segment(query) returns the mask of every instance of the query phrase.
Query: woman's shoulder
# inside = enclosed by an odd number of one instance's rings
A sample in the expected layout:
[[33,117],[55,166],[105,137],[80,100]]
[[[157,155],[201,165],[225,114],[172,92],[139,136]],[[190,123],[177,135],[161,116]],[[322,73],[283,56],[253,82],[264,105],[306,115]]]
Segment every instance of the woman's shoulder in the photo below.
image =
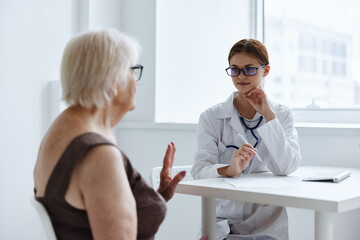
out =
[[[103,178],[117,180],[123,173],[126,177],[126,172],[124,162],[124,158],[119,149],[114,146],[110,145],[97,145],[89,150],[84,157],[78,167],[79,171],[79,175],[83,182],[89,182],[96,181],[100,183],[99,178]],[[102,181],[100,182],[106,183],[106,181]]]
[[90,161],[94,161],[94,164],[101,164],[99,165],[106,164],[112,164],[117,163],[118,159],[119,160],[123,161],[124,157],[124,156],[120,150],[116,145],[110,144],[106,144],[100,143],[102,144],[95,144],[87,153],[84,158],[85,159]]

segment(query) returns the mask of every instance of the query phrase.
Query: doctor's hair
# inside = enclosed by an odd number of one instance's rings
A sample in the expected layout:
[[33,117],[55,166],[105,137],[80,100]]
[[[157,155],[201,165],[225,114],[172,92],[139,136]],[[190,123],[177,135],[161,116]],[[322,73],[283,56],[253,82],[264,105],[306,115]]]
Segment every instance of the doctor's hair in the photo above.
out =
[[234,44],[229,53],[228,57],[228,61],[230,64],[230,60],[235,54],[242,53],[246,53],[251,55],[257,58],[261,65],[265,65],[269,64],[269,59],[267,50],[264,44],[259,41],[255,39],[243,39]]
[[69,41],[65,48],[62,59],[61,70],[62,99],[70,106],[80,106],[88,109],[99,108],[103,108],[112,101],[116,88],[126,86],[131,66],[137,62],[139,53],[139,47],[138,43],[127,36],[114,29],[99,29],[97,30],[87,31],[76,36]]

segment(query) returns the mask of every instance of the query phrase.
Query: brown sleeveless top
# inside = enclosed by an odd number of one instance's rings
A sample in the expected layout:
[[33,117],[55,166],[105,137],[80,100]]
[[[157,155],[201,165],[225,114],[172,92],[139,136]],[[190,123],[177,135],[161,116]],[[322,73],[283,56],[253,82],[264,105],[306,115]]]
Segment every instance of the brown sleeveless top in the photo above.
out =
[[[86,240],[93,239],[86,210],[76,209],[66,202],[65,197],[73,171],[76,166],[83,158],[88,151],[92,148],[99,145],[111,145],[116,146],[100,135],[95,133],[86,133],[77,137],[69,144],[54,169],[48,181],[44,197],[36,197],[36,199],[44,205],[50,217],[58,240],[67,239]],[[166,210],[166,204],[159,194],[152,189],[144,180],[138,172],[134,169],[125,154],[119,149],[122,155],[128,179],[131,189],[136,201],[138,222],[137,239],[146,240],[154,239],[154,236],[165,216]]]

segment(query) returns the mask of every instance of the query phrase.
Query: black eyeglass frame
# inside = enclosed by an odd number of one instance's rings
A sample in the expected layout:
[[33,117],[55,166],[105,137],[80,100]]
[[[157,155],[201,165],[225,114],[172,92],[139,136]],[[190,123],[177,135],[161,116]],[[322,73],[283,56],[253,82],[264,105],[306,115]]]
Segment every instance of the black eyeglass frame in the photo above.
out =
[[[257,69],[262,68],[268,65],[266,64],[258,67],[249,67],[241,69],[239,68],[233,67],[229,67],[225,69],[226,72],[228,76],[235,77],[239,76],[241,73],[242,71],[245,76],[253,76],[257,74]],[[238,74],[236,75],[232,75],[228,73],[229,68],[230,69],[236,69],[238,70]],[[250,69],[255,69],[255,73],[253,74],[247,74],[246,71]]]
[[140,69],[139,77],[135,80],[139,81],[140,80],[142,75],[143,69],[144,67],[142,65],[138,64],[136,66],[130,67],[131,70]]

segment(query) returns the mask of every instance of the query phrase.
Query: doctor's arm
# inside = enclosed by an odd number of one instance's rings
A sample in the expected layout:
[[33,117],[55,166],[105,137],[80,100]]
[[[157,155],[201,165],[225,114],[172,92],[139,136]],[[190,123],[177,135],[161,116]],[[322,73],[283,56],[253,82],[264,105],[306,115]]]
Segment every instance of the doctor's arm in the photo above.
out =
[[257,150],[247,143],[245,143],[234,153],[231,165],[223,167],[218,168],[218,173],[223,176],[232,177],[236,176],[242,173],[242,171],[246,169],[251,159],[256,153]]
[[302,159],[300,153],[300,149],[299,145],[297,132],[295,128],[294,118],[293,114],[290,109],[282,105],[276,114],[278,116],[257,129],[257,131],[260,135],[268,150],[270,155],[267,164],[269,169],[273,174],[278,175],[286,175],[290,174],[296,170],[300,166]]
[[192,168],[191,173],[194,179],[215,178],[221,176],[216,169],[223,167],[228,166],[228,164],[219,164],[219,144],[215,129],[211,120],[215,116],[209,116],[209,113],[206,111],[201,114],[199,121],[197,132],[197,150],[195,154],[195,160]]

